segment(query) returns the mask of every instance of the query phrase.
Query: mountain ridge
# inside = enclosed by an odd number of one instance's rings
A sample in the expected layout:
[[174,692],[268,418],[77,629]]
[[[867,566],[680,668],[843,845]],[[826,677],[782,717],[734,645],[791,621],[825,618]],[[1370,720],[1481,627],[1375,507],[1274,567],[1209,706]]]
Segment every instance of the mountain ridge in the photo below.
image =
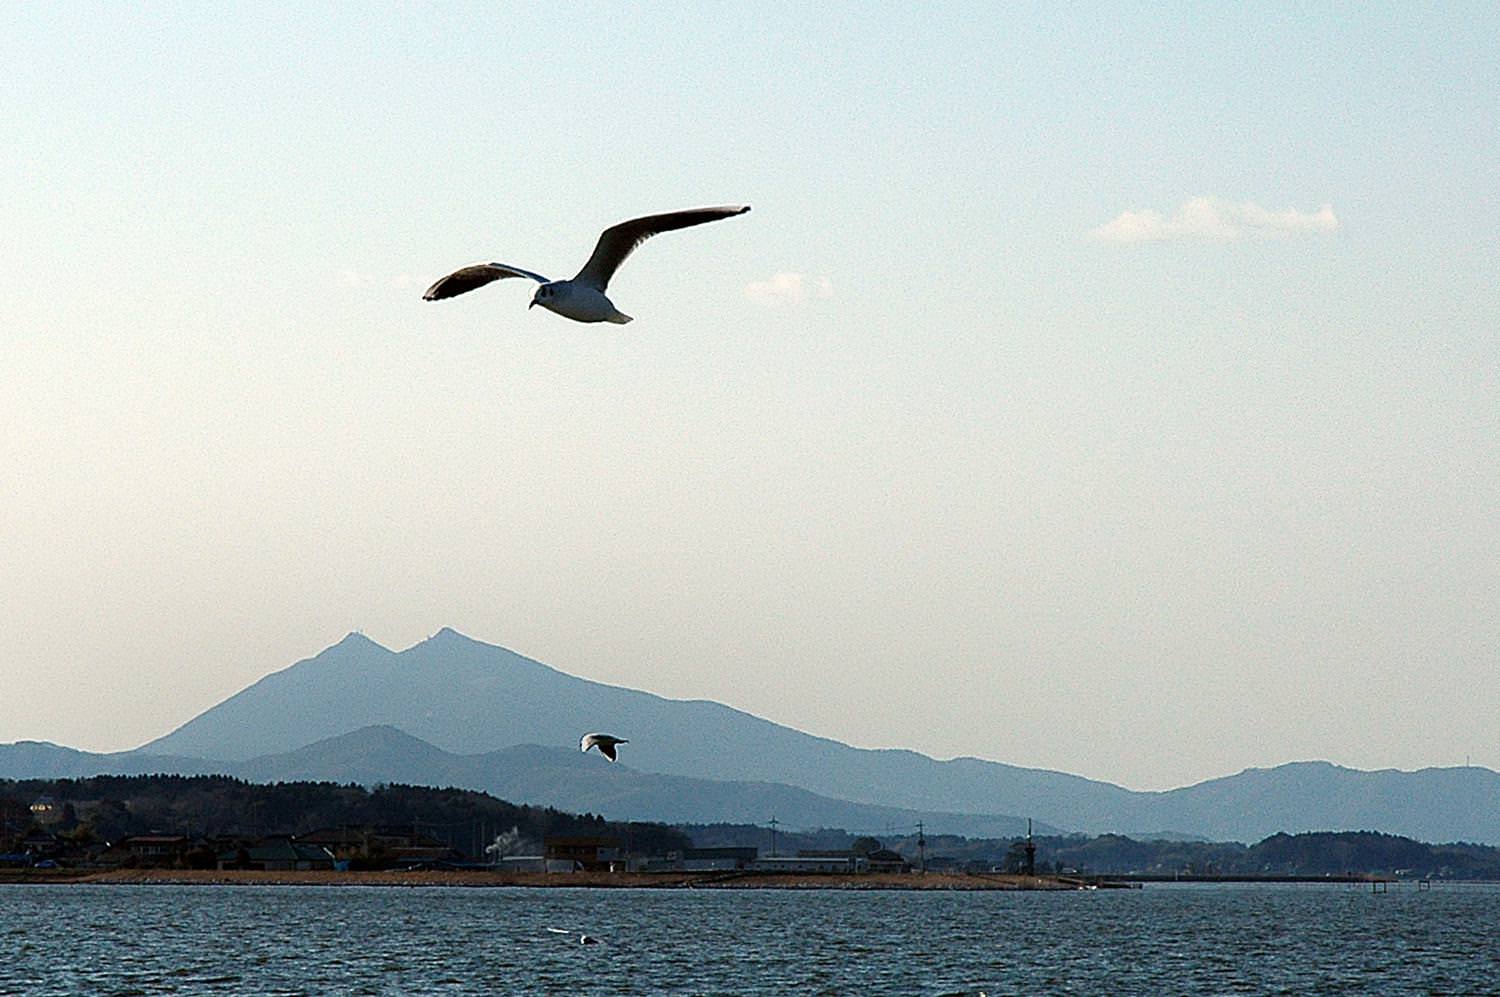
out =
[[453,756],[472,756],[529,743],[574,752],[580,732],[599,728],[632,738],[626,757],[633,772],[722,783],[784,785],[829,799],[914,813],[1024,815],[1058,828],[1087,833],[1172,833],[1226,840],[1254,841],[1278,831],[1375,830],[1430,840],[1500,841],[1500,776],[1484,768],[1365,772],[1316,761],[1253,769],[1176,789],[1144,792],[1074,775],[967,757],[940,761],[906,749],[863,749],[799,731],[710,700],[678,700],[572,676],[508,649],[474,640],[446,627],[405,651],[392,651],[355,632],[321,652],[270,674],[136,751],[172,755],[190,767],[214,756],[229,764],[285,753],[355,730],[386,724]]
[[[987,801],[973,797],[954,808],[954,784],[968,780],[972,766],[1003,766],[1017,784],[1064,783],[1077,787],[1107,787],[1105,793],[1128,794],[1134,791],[1085,777],[974,759],[936,760],[906,748],[863,749],[797,730],[708,699],[674,699],[572,676],[506,648],[477,641],[447,627],[398,653],[354,633],[316,655],[274,673],[138,750],[193,756],[212,754],[233,760],[293,749],[334,733],[376,724],[391,724],[446,751],[468,755],[515,743],[572,744],[583,730],[616,728],[624,717],[653,733],[632,746],[637,765],[648,771],[710,778],[786,781],[774,756],[789,737],[813,756],[798,767],[808,781],[792,783],[819,793],[859,802],[989,813]],[[284,692],[283,705],[261,709],[255,721],[242,716],[257,698]],[[421,679],[434,664],[446,669],[447,691],[429,689]],[[734,752],[704,753],[701,745],[721,740],[733,743]],[[522,714],[505,710],[516,698],[533,696]],[[390,683],[379,703],[370,698],[379,679]],[[497,716],[512,722],[503,736],[493,734]],[[342,676],[336,668],[358,661],[359,673]],[[369,648],[369,661],[345,653],[352,647]],[[323,717],[311,716],[307,704],[323,701]],[[892,787],[890,769],[901,770],[903,787]],[[493,698],[502,681],[508,681],[506,701]],[[411,705],[426,698],[427,710],[412,716]],[[895,799],[878,798],[898,789]]]
[[[36,765],[37,755],[25,742],[0,746],[0,779],[81,778],[103,774],[137,775],[164,772],[187,775],[225,775],[253,782],[329,782],[373,785],[395,783],[480,790],[513,803],[552,807],[573,813],[598,813],[612,820],[678,823],[757,823],[776,813],[788,827],[876,828],[889,826],[912,827],[920,820],[951,833],[974,837],[1009,837],[1025,832],[1025,819],[1008,815],[934,814],[836,800],[781,784],[721,782],[638,772],[576,749],[524,744],[478,755],[462,756],[445,752],[390,725],[379,725],[337,735],[292,751],[243,761],[216,761],[128,752],[96,754],[49,744],[43,749],[54,755],[49,764]],[[1059,829],[1039,824],[1049,834]]]

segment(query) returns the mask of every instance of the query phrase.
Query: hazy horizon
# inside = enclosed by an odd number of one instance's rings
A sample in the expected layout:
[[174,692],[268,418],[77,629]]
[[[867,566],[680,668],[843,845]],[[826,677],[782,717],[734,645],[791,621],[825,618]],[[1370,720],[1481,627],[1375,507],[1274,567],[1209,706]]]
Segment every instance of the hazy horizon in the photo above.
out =
[[[1322,9],[942,4],[840,11],[778,2],[749,8],[560,6],[539,18],[484,4],[373,9],[75,5],[10,11],[0,40],[9,196],[0,203],[0,552],[1,742],[38,738],[96,751],[134,747],[354,629],[401,649],[447,626],[585,678],[733,707],[855,745],[969,755],[1155,790],[1304,758],[1364,769],[1500,764],[1500,612],[1500,282],[1500,193],[1500,9]],[[484,259],[571,277],[603,227],[640,214],[728,202],[753,205],[744,217],[662,235],[638,249],[609,286],[631,326],[583,326],[535,308],[518,280],[427,303],[421,289],[458,266]]]

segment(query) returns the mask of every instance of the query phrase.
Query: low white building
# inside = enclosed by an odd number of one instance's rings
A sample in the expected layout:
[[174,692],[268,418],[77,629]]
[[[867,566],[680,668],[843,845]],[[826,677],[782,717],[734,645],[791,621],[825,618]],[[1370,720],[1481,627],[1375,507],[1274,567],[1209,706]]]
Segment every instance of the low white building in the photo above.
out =
[[[513,855],[499,858],[498,867],[501,871],[514,872],[548,872],[546,857],[539,855]],[[571,871],[571,864],[566,871]]]

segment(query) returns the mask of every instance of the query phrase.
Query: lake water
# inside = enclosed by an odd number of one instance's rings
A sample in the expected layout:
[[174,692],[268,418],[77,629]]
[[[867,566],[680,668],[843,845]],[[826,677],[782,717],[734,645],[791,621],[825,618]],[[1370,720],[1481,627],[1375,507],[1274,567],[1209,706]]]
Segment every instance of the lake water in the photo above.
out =
[[50,995],[241,994],[974,994],[1500,993],[1500,887],[1436,885],[1429,892],[1402,885],[1377,895],[1367,886],[1148,886],[1143,890],[1048,893],[642,890],[350,887],[0,886],[0,994]]

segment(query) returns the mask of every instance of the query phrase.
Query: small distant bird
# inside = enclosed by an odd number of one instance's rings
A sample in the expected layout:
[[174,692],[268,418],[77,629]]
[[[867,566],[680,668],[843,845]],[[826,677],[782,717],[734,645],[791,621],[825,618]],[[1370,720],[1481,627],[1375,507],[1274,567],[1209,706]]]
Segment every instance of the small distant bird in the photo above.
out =
[[617,761],[616,745],[625,743],[629,740],[602,733],[589,733],[582,737],[580,743],[580,750],[586,752],[592,747],[597,747],[600,753],[611,762]]
[[613,274],[637,246],[656,234],[738,215],[750,211],[749,205],[700,208],[641,217],[612,226],[602,233],[589,260],[572,280],[552,281],[535,273],[502,263],[480,263],[462,268],[437,281],[423,294],[424,300],[439,300],[468,292],[498,279],[517,277],[531,278],[540,284],[528,308],[538,304],[562,316],[581,322],[609,322],[623,325],[633,318],[620,312],[604,293]]

